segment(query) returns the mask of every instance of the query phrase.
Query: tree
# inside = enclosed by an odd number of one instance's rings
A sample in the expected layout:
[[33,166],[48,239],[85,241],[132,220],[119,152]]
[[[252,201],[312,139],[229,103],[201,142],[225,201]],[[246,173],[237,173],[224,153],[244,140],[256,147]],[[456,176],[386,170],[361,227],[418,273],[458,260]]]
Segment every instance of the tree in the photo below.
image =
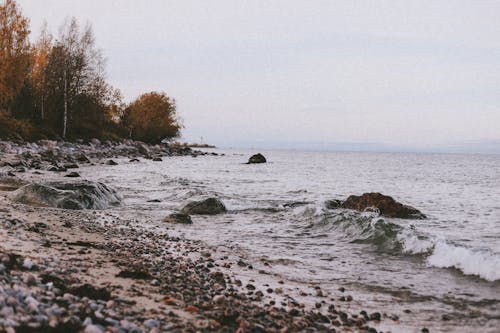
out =
[[34,97],[34,103],[33,107],[39,112],[39,119],[43,122],[45,115],[45,102],[47,94],[46,79],[46,69],[52,47],[52,42],[53,38],[47,28],[47,24],[44,22],[40,36],[34,45],[32,46],[30,54],[30,70],[29,77],[30,83]]
[[129,130],[130,137],[134,139],[150,143],[156,143],[166,138],[178,137],[181,126],[177,118],[175,100],[168,97],[165,93],[155,92],[150,92],[142,95],[132,102],[125,111],[123,119],[123,123]]
[[29,60],[29,43],[28,36],[30,32],[28,19],[22,16],[15,1],[11,0],[6,0],[4,4],[0,6],[0,109],[10,109],[11,105],[21,90],[25,81]]
[[51,106],[52,113],[51,118],[52,122],[60,131],[63,138],[71,135],[71,130],[77,130],[84,120],[87,123],[98,122],[94,124],[97,128],[105,113],[104,107],[111,89],[105,80],[104,59],[100,51],[95,45],[95,41],[91,26],[88,26],[81,32],[77,22],[74,18],[63,26],[59,36],[51,49],[46,65],[46,87],[50,94],[47,101]]

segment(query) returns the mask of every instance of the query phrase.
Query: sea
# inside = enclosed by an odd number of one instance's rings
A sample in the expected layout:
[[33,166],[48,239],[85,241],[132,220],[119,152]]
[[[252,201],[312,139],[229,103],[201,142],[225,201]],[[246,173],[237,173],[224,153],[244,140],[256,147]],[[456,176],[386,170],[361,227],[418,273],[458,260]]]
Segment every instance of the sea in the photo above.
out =
[[[117,166],[93,166],[82,171],[82,176],[104,182],[118,189],[124,199],[122,207],[114,208],[116,213],[133,218],[136,223],[150,227],[152,231],[163,230],[189,239],[198,240],[227,255],[241,257],[255,268],[251,272],[241,269],[241,275],[258,282],[263,279],[284,281],[297,290],[318,285],[335,300],[349,292],[354,301],[342,303],[346,309],[368,308],[378,310],[391,319],[383,320],[379,329],[394,332],[420,332],[424,326],[432,332],[500,332],[500,155],[302,151],[286,150],[262,150],[206,149],[211,155],[198,157],[184,156],[164,158],[161,162],[142,160],[138,163],[129,163],[127,159],[120,159]],[[325,201],[335,199],[345,199],[351,195],[360,195],[367,192],[379,192],[418,209],[428,217],[424,221],[381,217],[375,212],[360,212],[343,209],[326,209]],[[192,216],[193,225],[173,225],[162,221],[164,217],[179,210],[190,201],[216,197],[222,200],[228,211],[224,215]],[[249,157],[259,151],[269,161],[264,164],[246,164]],[[272,272],[271,277],[260,278],[257,267],[264,267]],[[304,303],[308,302],[306,293],[302,293]]]

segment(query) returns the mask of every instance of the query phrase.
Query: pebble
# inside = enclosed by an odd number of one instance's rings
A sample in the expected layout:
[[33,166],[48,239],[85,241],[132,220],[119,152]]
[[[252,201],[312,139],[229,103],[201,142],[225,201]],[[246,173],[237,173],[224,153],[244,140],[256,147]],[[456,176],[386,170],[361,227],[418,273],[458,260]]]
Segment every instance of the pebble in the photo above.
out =
[[91,324],[87,326],[86,326],[84,330],[84,333],[104,333],[105,331],[103,327],[99,325],[95,325]]
[[31,270],[33,266],[33,262],[29,259],[28,258],[24,259],[22,266],[26,269]]

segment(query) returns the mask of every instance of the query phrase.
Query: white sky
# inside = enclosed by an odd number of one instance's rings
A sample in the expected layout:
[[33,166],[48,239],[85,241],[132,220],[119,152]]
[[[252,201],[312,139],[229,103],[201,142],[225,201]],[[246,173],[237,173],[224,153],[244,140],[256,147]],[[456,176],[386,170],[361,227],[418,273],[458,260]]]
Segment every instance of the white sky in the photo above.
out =
[[120,89],[128,101],[141,93],[152,90],[164,91],[178,101],[178,113],[184,119],[184,138],[228,146],[332,142],[389,144],[401,147],[429,147],[453,143],[488,141],[500,142],[500,1],[236,1],[73,0],[18,0],[24,14],[30,18],[34,36],[38,34],[44,18],[55,33],[66,17],[74,16],[83,24],[91,22],[99,45],[108,59],[107,71],[110,82]]

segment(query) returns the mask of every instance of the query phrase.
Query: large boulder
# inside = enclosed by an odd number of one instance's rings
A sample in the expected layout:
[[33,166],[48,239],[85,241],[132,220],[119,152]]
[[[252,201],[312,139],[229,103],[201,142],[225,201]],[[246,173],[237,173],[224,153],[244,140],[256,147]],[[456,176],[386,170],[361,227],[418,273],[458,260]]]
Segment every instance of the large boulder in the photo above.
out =
[[34,183],[23,186],[12,193],[12,199],[17,202],[30,205],[45,206],[67,209],[81,210],[82,209],[105,209],[111,206],[115,206],[119,204],[121,199],[117,192],[103,183],[81,180],[73,182],[58,182]]
[[258,153],[259,154],[252,155],[249,159],[247,163],[248,164],[265,163],[267,162],[265,157],[262,154]]
[[372,192],[374,193],[365,193],[361,196],[351,195],[339,206],[342,208],[352,209],[360,211],[371,210],[369,209],[375,208],[379,211],[380,215],[393,218],[412,219],[423,219],[427,217],[418,210],[410,206],[401,204],[393,199],[392,197],[384,195],[380,193]]
[[189,203],[181,209],[181,212],[185,214],[193,214],[212,215],[226,212],[227,211],[225,206],[219,199],[215,198],[210,198],[200,201],[194,201]]

